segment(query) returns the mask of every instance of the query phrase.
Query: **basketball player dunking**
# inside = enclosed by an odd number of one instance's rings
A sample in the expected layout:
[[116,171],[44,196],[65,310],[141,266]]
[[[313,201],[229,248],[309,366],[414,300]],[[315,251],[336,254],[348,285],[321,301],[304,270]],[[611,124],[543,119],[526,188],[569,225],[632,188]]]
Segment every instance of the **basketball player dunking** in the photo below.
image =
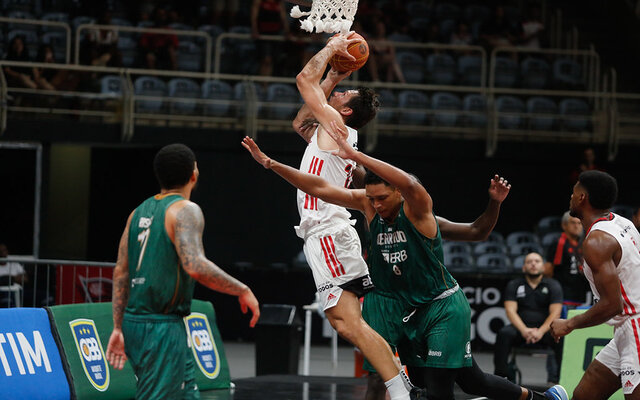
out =
[[573,400],[591,400],[606,399],[621,387],[627,400],[640,399],[640,324],[638,313],[640,309],[640,235],[631,221],[609,211],[616,200],[618,190],[616,180],[607,173],[593,170],[581,173],[574,187],[570,202],[570,215],[580,219],[586,233],[582,247],[584,259],[584,271],[595,298],[595,305],[585,312],[567,320],[561,319],[555,320],[551,325],[552,333],[557,340],[574,330],[606,323],[614,326],[614,337],[598,354],[588,367],[573,394]]
[[[380,374],[393,400],[410,398],[411,386],[385,340],[362,319],[358,298],[373,288],[366,263],[362,257],[359,237],[353,226],[350,213],[343,207],[327,203],[298,190],[297,201],[301,221],[295,232],[304,240],[304,253],[312,271],[322,307],[330,323],[341,336],[359,348]],[[348,75],[331,71],[324,81],[320,81],[330,59],[335,53],[354,59],[347,51],[347,46],[358,39],[347,39],[349,34],[336,34],[305,66],[296,79],[298,88],[305,103],[293,122],[293,127],[308,143],[300,167],[300,171],[319,176],[336,185],[349,187],[356,163],[338,157],[331,153],[339,148],[326,131],[332,121],[348,132],[349,146],[357,146],[357,130],[375,117],[379,103],[376,94],[370,89],[361,89],[335,93],[327,100],[335,86]]]

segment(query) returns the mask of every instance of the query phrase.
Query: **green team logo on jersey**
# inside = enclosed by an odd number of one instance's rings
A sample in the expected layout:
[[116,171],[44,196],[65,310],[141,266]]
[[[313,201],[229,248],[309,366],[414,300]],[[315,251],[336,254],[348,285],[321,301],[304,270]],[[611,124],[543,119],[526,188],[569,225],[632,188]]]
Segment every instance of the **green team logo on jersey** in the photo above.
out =
[[187,332],[189,336],[194,357],[200,369],[205,376],[210,379],[215,379],[220,372],[220,357],[212,333],[208,320],[205,314],[199,313],[193,313],[185,318],[187,328]]
[[88,379],[97,391],[104,391],[108,388],[110,379],[109,370],[94,321],[89,319],[77,319],[69,322],[78,351],[83,368]]

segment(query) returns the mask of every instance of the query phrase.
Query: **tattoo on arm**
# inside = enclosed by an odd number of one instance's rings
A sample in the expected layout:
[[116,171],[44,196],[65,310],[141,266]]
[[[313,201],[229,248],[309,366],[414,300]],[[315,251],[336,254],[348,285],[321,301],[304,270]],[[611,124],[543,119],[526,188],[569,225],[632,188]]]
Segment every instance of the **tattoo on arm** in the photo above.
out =
[[113,281],[112,304],[114,328],[119,329],[121,328],[124,311],[128,302],[129,294],[129,279],[128,256],[128,245],[129,227],[130,221],[128,221],[120,241],[118,253],[118,258],[113,275]]
[[177,212],[175,231],[175,244],[178,255],[185,271],[195,279],[204,285],[213,290],[232,295],[239,295],[249,288],[246,285],[229,275],[216,265],[205,257],[202,241],[202,235],[204,228],[204,217],[199,206],[191,202]]

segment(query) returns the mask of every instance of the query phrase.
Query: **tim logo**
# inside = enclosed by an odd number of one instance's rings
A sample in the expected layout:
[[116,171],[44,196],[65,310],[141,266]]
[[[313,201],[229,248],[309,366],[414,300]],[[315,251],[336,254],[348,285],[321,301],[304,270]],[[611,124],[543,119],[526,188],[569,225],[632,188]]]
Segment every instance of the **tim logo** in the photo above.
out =
[[93,386],[99,391],[103,391],[107,390],[110,380],[109,369],[104,354],[94,321],[89,319],[77,319],[69,322],[73,335],[86,376]]
[[220,359],[206,315],[199,313],[193,313],[185,318],[187,328],[187,332],[191,341],[193,354],[202,373],[209,379],[214,379],[220,374]]

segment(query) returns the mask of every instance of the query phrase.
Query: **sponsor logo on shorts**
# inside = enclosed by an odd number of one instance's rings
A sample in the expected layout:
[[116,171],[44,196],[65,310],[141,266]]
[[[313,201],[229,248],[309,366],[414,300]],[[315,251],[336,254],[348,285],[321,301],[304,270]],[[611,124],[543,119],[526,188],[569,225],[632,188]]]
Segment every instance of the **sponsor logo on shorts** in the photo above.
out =
[[471,358],[471,348],[470,341],[468,341],[465,346],[465,359]]
[[329,301],[336,298],[336,296],[332,293],[331,292],[327,298],[328,302]]
[[94,321],[89,319],[77,319],[69,322],[83,368],[88,379],[97,391],[106,391],[110,382],[110,377],[109,370],[104,353]]
[[208,320],[205,314],[199,313],[191,313],[185,320],[187,327],[187,332],[190,340],[193,353],[197,363],[202,373],[209,379],[214,379],[220,374],[220,357],[212,333]]
[[634,386],[632,382],[629,380],[627,380],[627,381],[624,385],[625,388],[633,387]]
[[365,288],[371,286],[373,284],[371,279],[368,275],[364,277],[363,276],[362,282],[362,286]]
[[442,352],[440,351],[433,350],[429,350],[428,352],[428,356],[436,357],[440,357],[442,356]]
[[318,293],[320,293],[326,290],[333,288],[334,286],[333,284],[329,282],[326,282],[322,284],[317,288]]
[[621,376],[631,376],[635,375],[635,371],[632,369],[625,369],[621,371]]

